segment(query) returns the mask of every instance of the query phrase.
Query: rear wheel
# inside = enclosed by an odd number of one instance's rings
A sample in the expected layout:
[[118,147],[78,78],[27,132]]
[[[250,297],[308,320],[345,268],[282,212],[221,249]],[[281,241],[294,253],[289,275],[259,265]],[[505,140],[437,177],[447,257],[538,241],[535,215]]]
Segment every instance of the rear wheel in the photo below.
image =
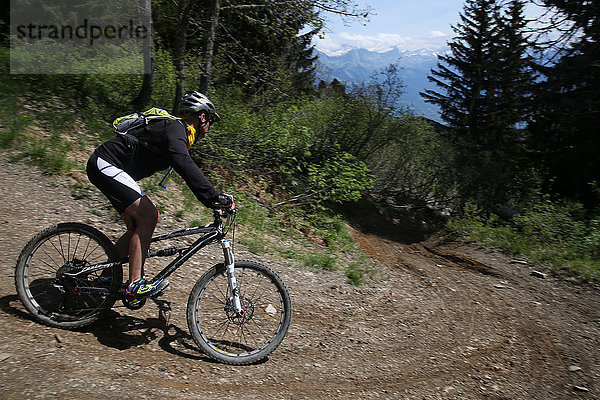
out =
[[285,337],[291,321],[292,307],[289,292],[277,274],[261,263],[247,260],[235,261],[235,272],[243,311],[242,315],[237,314],[233,306],[232,296],[224,264],[218,264],[205,273],[195,285],[188,300],[187,315],[188,326],[194,340],[203,351],[212,358],[224,363],[236,365],[245,365],[255,363],[263,359],[276,349]]
[[17,292],[24,306],[35,318],[44,323],[55,327],[71,329],[89,325],[98,319],[111,308],[115,301],[122,281],[122,266],[118,266],[99,271],[95,271],[77,278],[67,277],[64,273],[77,271],[84,267],[118,259],[117,250],[109,239],[95,228],[79,223],[62,223],[40,232],[27,244],[20,254],[15,270],[15,284]]

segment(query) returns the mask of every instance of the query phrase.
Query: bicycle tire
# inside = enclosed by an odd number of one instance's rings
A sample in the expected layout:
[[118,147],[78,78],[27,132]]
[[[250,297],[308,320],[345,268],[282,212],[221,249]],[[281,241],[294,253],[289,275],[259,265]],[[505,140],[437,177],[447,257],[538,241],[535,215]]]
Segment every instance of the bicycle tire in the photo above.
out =
[[46,229],[34,236],[24,248],[19,256],[15,269],[15,286],[21,302],[34,318],[43,323],[55,327],[66,329],[74,329],[89,325],[102,317],[109,311],[116,300],[119,288],[122,282],[122,266],[110,267],[110,274],[111,280],[102,285],[99,280],[102,271],[97,271],[81,278],[69,280],[67,284],[62,273],[88,265],[117,260],[119,255],[112,242],[102,233],[93,227],[79,223],[62,223]]
[[247,365],[261,361],[275,350],[283,340],[291,323],[292,307],[290,295],[281,278],[264,264],[249,260],[240,260],[235,262],[235,271],[242,304],[247,309],[244,318],[235,315],[231,301],[226,269],[223,263],[214,266],[199,279],[191,291],[187,306],[187,317],[188,327],[195,342],[209,357],[222,363],[234,365]]

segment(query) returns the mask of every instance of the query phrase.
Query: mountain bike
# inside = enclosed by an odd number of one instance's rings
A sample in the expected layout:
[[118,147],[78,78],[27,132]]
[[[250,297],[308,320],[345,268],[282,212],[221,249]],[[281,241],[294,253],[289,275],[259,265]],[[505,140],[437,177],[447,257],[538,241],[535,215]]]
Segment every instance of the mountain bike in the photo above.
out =
[[[289,292],[280,277],[264,264],[250,260],[235,260],[231,241],[224,238],[231,229],[235,238],[235,213],[215,208],[213,223],[159,235],[152,238],[152,243],[189,236],[197,237],[191,245],[172,246],[148,252],[148,257],[173,257],[172,261],[149,281],[154,282],[168,277],[201,249],[211,244],[220,242],[224,260],[208,269],[196,282],[188,298],[186,318],[189,330],[194,341],[208,356],[220,362],[235,365],[245,365],[258,362],[275,350],[285,337],[291,321],[292,307]],[[89,325],[103,317],[119,298],[129,309],[138,309],[144,306],[146,299],[131,301],[125,296],[122,267],[129,258],[120,258],[111,240],[97,229],[85,224],[70,222],[56,225],[44,230],[31,239],[19,256],[15,271],[16,290],[25,308],[39,321],[51,326],[66,329],[74,329]]]

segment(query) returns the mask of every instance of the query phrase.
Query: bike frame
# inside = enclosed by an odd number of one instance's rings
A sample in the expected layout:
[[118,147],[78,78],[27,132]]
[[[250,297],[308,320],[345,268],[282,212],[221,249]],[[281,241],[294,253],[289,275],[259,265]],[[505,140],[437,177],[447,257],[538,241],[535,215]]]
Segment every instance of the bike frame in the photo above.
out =
[[[186,236],[198,234],[204,234],[188,247],[184,249],[168,248],[149,253],[147,257],[161,257],[172,256],[178,251],[179,255],[154,277],[151,282],[166,278],[179,268],[197,252],[208,245],[220,240],[223,251],[226,270],[236,313],[242,313],[243,309],[241,305],[237,283],[235,276],[234,265],[235,261],[230,241],[224,238],[226,233],[224,232],[221,217],[225,212],[220,210],[214,210],[215,222],[209,225],[190,228],[156,236],[151,239],[151,243]],[[129,261],[128,257],[117,261],[95,264],[87,266],[76,272],[66,272],[64,275],[75,278],[87,275],[93,272],[113,267],[121,266]]]
[[[151,242],[156,242],[201,233],[205,233],[186,249],[177,250],[180,254],[151,280],[154,281],[166,278],[183,265],[186,261],[203,248],[212,243],[223,237],[222,227],[207,226],[209,227],[199,227],[182,230],[153,237]],[[148,257],[163,256],[168,256],[174,254],[169,252],[172,248],[168,248],[154,252],[148,254]]]

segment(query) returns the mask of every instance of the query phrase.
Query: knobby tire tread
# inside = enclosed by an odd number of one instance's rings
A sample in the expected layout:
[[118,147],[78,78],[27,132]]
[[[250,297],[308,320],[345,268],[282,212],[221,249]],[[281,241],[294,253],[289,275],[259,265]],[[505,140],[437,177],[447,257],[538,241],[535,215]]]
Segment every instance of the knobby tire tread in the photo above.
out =
[[[257,363],[265,358],[277,348],[286,336],[289,327],[291,323],[292,313],[292,306],[290,294],[287,288],[279,276],[267,266],[259,262],[251,260],[235,260],[235,268],[248,267],[260,272],[269,278],[270,282],[274,283],[277,288],[277,292],[282,296],[284,311],[283,321],[276,335],[272,337],[267,346],[263,347],[259,352],[246,356],[231,356],[215,351],[203,337],[201,333],[201,327],[199,327],[196,318],[196,312],[195,308],[201,293],[212,280],[211,278],[226,273],[225,269],[225,265],[221,263],[214,266],[203,275],[197,282],[193,288],[188,300],[187,311],[187,321],[189,330],[195,342],[203,351],[206,355],[215,360],[222,363],[232,365],[247,365]],[[222,289],[226,291],[227,287]]]
[[71,233],[86,236],[97,242],[108,255],[107,261],[118,260],[118,253],[111,240],[98,230],[90,226],[80,223],[70,222],[68,223],[60,223],[45,229],[34,236],[23,249],[19,255],[15,269],[15,286],[21,302],[35,319],[49,326],[65,329],[75,329],[90,325],[104,316],[112,307],[118,296],[115,288],[121,284],[122,280],[122,267],[113,267],[113,283],[111,287],[111,293],[103,303],[102,309],[91,315],[85,316],[80,319],[74,319],[67,321],[59,321],[50,315],[45,315],[44,311],[48,311],[51,315],[53,310],[44,310],[34,304],[28,294],[28,285],[25,274],[30,256],[47,240],[62,233]]

